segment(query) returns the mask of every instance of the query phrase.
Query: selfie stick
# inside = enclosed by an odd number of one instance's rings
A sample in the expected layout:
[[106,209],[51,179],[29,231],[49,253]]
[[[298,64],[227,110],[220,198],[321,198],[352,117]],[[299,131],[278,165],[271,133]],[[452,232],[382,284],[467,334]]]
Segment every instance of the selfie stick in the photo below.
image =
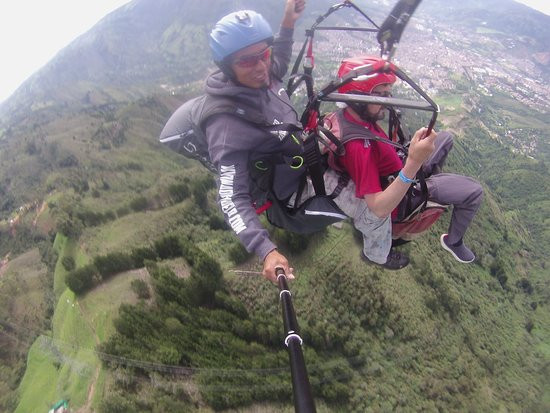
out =
[[303,341],[299,334],[299,330],[294,309],[292,304],[291,293],[288,287],[286,274],[282,268],[277,268],[276,271],[279,294],[282,305],[282,311],[285,334],[285,338],[284,342],[288,349],[290,362],[295,410],[296,413],[315,413],[316,411],[306,367],[301,346]]

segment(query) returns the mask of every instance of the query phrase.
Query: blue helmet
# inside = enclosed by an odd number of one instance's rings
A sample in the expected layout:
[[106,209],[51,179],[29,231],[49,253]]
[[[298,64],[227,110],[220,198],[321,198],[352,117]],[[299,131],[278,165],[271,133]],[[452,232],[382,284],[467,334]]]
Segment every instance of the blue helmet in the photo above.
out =
[[241,10],[241,11],[230,13],[219,20],[211,31],[209,45],[215,62],[221,62],[230,55],[237,51],[254,44],[263,41],[271,41],[273,37],[273,33],[269,24],[261,14],[251,10]]

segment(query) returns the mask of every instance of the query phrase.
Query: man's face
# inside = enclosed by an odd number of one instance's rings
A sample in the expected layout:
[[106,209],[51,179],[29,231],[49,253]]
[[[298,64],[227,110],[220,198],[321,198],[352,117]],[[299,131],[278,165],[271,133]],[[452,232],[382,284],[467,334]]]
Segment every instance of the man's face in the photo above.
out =
[[255,89],[269,86],[270,82],[270,77],[269,73],[271,64],[271,47],[265,42],[260,42],[238,51],[231,57],[231,67],[238,82],[243,85]]
[[[383,120],[385,116],[385,107],[381,105],[373,104],[368,104],[366,110],[368,117],[373,120]],[[382,84],[377,86],[371,91],[371,95],[376,96],[380,96],[387,97],[391,96],[391,90],[392,84]]]

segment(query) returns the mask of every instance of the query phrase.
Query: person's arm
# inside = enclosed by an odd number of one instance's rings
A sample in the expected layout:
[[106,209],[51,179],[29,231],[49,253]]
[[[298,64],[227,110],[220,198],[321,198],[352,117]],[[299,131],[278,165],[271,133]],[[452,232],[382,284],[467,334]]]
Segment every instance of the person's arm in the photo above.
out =
[[306,0],[287,0],[285,6],[283,18],[281,24],[281,28],[294,29],[295,23],[301,15],[305,8]]
[[[410,183],[406,183],[398,176],[384,191],[365,195],[364,198],[370,210],[377,216],[381,218],[389,216],[402,200],[410,186]],[[425,160],[428,158],[435,148],[434,143],[437,134],[433,131],[429,136],[425,136],[427,129],[423,128],[415,133],[410,145],[407,160],[401,171],[406,178],[413,179]]]
[[305,0],[287,0],[286,3],[283,17],[278,35],[275,37],[273,45],[273,60],[271,70],[274,75],[281,80],[286,73],[292,54],[293,36],[295,23],[302,13],[305,7]]
[[217,181],[218,187],[218,203],[224,215],[225,220],[237,236],[247,251],[255,253],[264,263],[263,276],[272,281],[276,281],[275,271],[276,267],[282,267],[287,275],[292,279],[292,270],[289,266],[286,258],[277,252],[275,244],[270,240],[268,232],[261,223],[256,213],[250,193],[249,182],[248,157],[249,151],[248,142],[238,137],[249,136],[254,136],[254,129],[243,129],[243,123],[230,115],[218,115],[208,121],[206,127],[206,134],[209,146],[209,152],[211,159],[218,169],[219,176]]

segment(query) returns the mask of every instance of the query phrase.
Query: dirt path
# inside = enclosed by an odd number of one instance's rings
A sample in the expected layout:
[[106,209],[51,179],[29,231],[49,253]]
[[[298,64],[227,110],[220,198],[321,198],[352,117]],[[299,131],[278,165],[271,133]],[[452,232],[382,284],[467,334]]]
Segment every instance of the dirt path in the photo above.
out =
[[[96,368],[90,385],[88,391],[86,404],[78,409],[75,413],[92,413],[93,411],[91,407],[97,381],[98,381],[99,375],[101,368],[101,361]],[[100,340],[94,328],[90,323],[86,321],[86,322],[93,334],[97,346],[100,344]],[[79,301],[77,303],[80,313],[84,320],[86,320],[84,313]]]
[[44,211],[46,207],[46,201],[43,201],[38,211],[37,212],[35,217],[33,221],[33,227],[36,227],[38,219],[41,213],[44,212]]
[[88,392],[87,400],[86,404],[76,411],[76,413],[91,413],[93,412],[91,406],[93,397],[95,393],[95,386],[99,377],[100,369],[100,365],[98,365],[96,369],[90,386]]

